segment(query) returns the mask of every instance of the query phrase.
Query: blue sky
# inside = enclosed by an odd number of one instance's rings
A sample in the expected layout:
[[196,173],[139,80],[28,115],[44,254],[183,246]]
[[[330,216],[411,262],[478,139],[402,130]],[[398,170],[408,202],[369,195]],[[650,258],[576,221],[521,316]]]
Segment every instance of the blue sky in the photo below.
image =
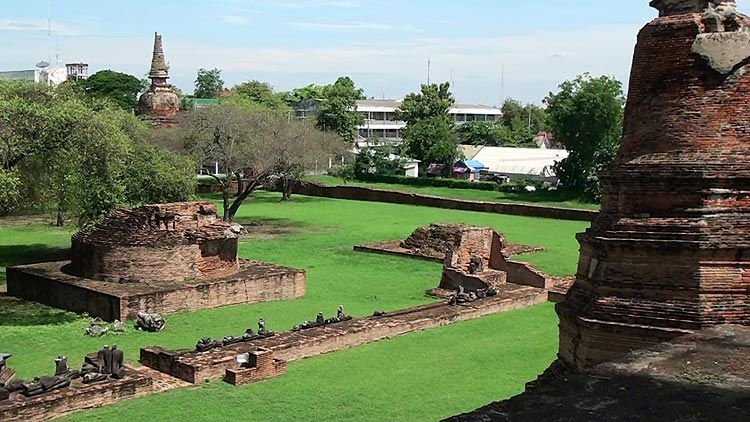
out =
[[172,83],[191,93],[197,69],[219,67],[228,86],[253,78],[269,82],[279,91],[314,83],[332,83],[339,75],[348,75],[372,97],[399,98],[418,89],[427,79],[427,61],[430,56],[432,82],[453,79],[456,100],[493,105],[501,102],[501,68],[505,68],[504,96],[540,104],[545,95],[564,81],[584,72],[612,75],[626,83],[638,28],[656,16],[656,11],[648,7],[648,0],[539,0],[533,1],[489,0],[141,0],[52,0],[53,41],[46,36],[48,0],[0,0],[0,70],[28,69],[57,51],[62,62],[87,61],[93,70],[111,69],[142,77],[149,69],[154,30],[163,35],[166,56],[171,68]]

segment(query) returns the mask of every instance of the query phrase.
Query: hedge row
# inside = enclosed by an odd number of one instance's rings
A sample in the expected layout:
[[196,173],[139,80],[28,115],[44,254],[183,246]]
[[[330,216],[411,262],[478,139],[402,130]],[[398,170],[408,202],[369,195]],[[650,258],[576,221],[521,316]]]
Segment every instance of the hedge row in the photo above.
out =
[[442,187],[461,189],[469,189],[487,191],[492,191],[497,190],[499,184],[492,182],[474,182],[456,179],[438,178],[427,177],[415,178],[400,176],[387,176],[367,174],[357,175],[356,179],[364,182],[383,183],[415,186]]

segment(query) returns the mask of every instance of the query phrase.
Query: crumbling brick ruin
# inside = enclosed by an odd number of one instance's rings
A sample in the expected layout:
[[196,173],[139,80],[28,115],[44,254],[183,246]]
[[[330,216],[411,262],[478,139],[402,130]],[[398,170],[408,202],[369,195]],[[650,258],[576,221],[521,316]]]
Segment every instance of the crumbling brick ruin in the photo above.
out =
[[72,260],[70,270],[72,274],[91,279],[121,283],[127,283],[172,281],[179,282],[188,279],[225,275],[239,270],[238,249],[238,235],[232,231],[232,226],[218,218],[216,207],[208,202],[151,205],[118,211],[92,226],[83,229],[72,237]]
[[139,311],[166,314],[239,304],[300,298],[305,294],[305,271],[238,259],[238,236],[230,225],[219,218],[214,204],[206,202],[145,205],[136,209],[118,211],[89,227],[83,229],[72,237],[72,260],[7,268],[9,295],[77,312],[85,312],[109,321],[135,318]]
[[577,279],[565,302],[556,307],[560,318],[560,358],[574,367],[583,368],[622,357],[626,353],[706,327],[721,324],[750,324],[750,24],[750,18],[737,12],[734,2],[655,0],[650,3],[659,10],[661,16],[645,26],[639,34],[632,67],[621,148],[611,171],[601,178],[604,191],[601,213],[589,230],[578,236],[581,248]]

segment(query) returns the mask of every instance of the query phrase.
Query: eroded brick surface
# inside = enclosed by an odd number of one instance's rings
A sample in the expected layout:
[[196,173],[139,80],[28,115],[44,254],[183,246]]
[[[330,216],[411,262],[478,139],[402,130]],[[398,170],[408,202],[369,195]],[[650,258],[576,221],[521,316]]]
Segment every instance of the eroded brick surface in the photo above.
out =
[[[602,177],[604,192],[601,212],[588,231],[578,236],[581,248],[577,279],[565,303],[557,305],[560,318],[560,357],[579,368],[618,358],[630,351],[716,324],[750,324],[750,287],[746,271],[750,264],[750,71],[746,64],[725,75],[712,68],[706,58],[690,51],[698,36],[716,29],[715,21],[706,13],[675,14],[670,12],[646,25],[639,34],[631,74],[622,145],[612,171]],[[732,22],[748,22],[747,18],[734,16]]]

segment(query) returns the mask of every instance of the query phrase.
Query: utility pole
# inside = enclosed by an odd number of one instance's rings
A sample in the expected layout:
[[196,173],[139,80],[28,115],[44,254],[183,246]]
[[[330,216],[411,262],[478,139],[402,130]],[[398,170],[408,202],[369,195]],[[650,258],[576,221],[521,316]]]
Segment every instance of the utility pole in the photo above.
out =
[[427,70],[427,84],[430,85],[431,69],[431,59],[432,58],[428,57]]

